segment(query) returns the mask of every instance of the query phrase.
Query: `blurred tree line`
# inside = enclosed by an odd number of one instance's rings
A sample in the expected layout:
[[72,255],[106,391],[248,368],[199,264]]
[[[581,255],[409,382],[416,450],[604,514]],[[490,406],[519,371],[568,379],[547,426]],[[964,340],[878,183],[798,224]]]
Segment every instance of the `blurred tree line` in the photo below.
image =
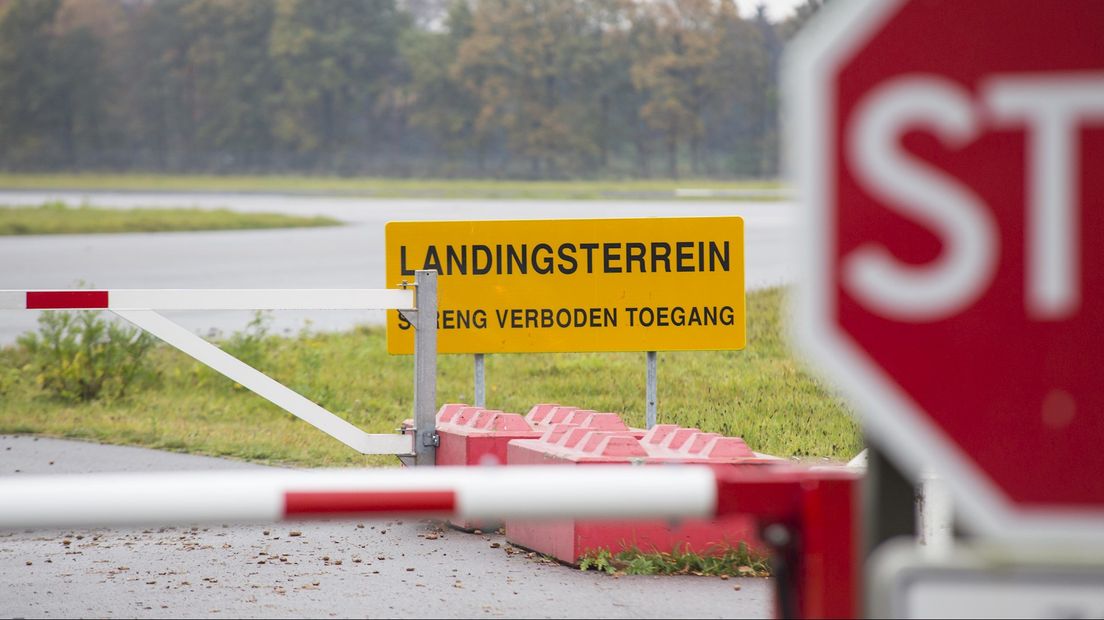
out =
[[824,0],[808,0],[788,22],[770,23],[762,13],[744,20],[730,0],[193,0],[0,0],[0,170],[34,170],[274,173],[286,172],[401,176],[421,175],[545,178],[616,177],[771,177],[778,168],[778,62],[784,42]]

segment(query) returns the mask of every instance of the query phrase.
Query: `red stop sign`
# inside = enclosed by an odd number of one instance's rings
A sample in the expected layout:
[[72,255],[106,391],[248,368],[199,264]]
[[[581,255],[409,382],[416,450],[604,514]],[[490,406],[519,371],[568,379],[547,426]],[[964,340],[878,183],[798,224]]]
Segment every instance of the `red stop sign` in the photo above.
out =
[[964,513],[977,528],[994,535],[1104,536],[1104,38],[1104,1],[1073,0],[1057,3],[994,0],[833,2],[794,46],[787,74],[791,148],[805,211],[803,282],[798,302],[802,339],[815,359],[856,397],[868,428],[907,469],[933,468],[947,479]]

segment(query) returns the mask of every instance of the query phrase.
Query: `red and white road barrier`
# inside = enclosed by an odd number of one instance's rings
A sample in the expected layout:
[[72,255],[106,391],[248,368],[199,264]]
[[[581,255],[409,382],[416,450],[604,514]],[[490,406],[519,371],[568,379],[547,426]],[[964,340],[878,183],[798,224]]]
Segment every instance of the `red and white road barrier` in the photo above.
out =
[[282,309],[305,310],[407,309],[414,308],[414,293],[411,289],[143,289],[113,289],[105,290],[0,290],[0,309],[54,310],[61,309],[162,310],[273,310]]
[[0,478],[0,528],[28,528],[187,524],[205,522],[261,522],[320,517],[381,517],[419,515],[464,519],[688,518],[717,515],[720,480],[711,468],[698,466],[658,467],[609,466],[597,467],[410,468],[390,470],[236,471],[27,476]]
[[858,612],[858,475],[841,471],[821,472],[779,466],[740,469],[694,465],[516,466],[500,467],[411,468],[384,470],[276,470],[217,472],[20,476],[0,478],[0,529],[181,525],[200,523],[256,523],[309,518],[385,518],[399,516],[428,516],[461,520],[685,519],[722,517],[734,514],[753,515],[771,536],[765,536],[781,569],[778,578],[780,608],[784,617],[855,617]]
[[[363,454],[391,454],[414,457],[419,463],[433,463],[435,372],[416,373],[415,388],[416,417],[419,421],[416,431],[423,441],[416,441],[415,434],[367,433],[203,339],[158,313],[163,310],[398,310],[416,319],[420,305],[430,319],[436,316],[436,272],[419,271],[416,275],[417,285],[395,289],[121,289],[99,290],[0,290],[0,310],[108,310],[133,324]],[[435,321],[423,322],[414,339],[424,344],[415,360],[416,368],[435,364]]]

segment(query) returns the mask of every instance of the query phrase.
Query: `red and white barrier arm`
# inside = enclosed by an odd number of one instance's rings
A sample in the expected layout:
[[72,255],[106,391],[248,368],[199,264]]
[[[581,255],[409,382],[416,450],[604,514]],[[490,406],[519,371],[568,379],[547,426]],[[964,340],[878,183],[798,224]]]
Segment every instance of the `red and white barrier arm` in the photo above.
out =
[[620,466],[584,467],[514,467],[492,468],[422,468],[382,470],[240,471],[21,476],[0,477],[0,528],[80,527],[277,521],[316,517],[380,517],[420,515],[465,519],[652,518],[712,517],[718,513],[719,479],[712,469],[702,466],[644,467]]
[[143,289],[113,289],[109,290],[0,290],[0,309],[20,309],[37,310],[60,309],[163,310],[273,310],[282,309],[305,310],[414,309],[414,293],[412,289]]
[[416,302],[414,288],[400,289],[141,289],[83,290],[0,290],[0,309],[52,310],[91,309],[108,310],[182,351],[359,452],[366,454],[415,454],[413,435],[369,434],[239,360],[159,314],[158,310],[344,310],[381,309],[414,310]]

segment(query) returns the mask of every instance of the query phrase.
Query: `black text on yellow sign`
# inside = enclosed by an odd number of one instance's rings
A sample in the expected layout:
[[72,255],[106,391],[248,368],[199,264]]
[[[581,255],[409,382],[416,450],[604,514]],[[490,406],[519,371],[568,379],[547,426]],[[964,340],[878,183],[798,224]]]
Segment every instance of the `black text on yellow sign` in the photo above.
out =
[[[743,349],[745,345],[743,222],[740,217],[678,218],[434,222],[390,222],[386,228],[386,286],[414,281],[414,270],[425,269],[438,271],[438,351],[447,353],[555,352]],[[395,311],[388,312],[388,352],[395,354],[413,353],[413,328]]]

